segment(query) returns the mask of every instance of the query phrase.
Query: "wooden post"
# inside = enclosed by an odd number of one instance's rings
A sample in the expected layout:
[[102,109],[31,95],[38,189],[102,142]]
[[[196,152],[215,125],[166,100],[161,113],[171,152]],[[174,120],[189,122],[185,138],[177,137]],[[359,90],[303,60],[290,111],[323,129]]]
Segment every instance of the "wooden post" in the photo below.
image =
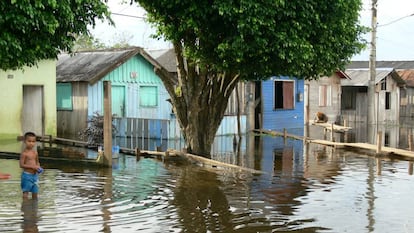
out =
[[167,151],[166,149],[165,154],[163,158],[164,159],[168,159],[170,155],[170,153],[168,149]]
[[381,152],[382,144],[382,131],[379,131],[377,134],[377,146],[376,153],[380,153]]
[[285,145],[287,145],[287,131],[285,127],[283,130],[283,140]]
[[108,167],[112,167],[112,116],[111,103],[112,105],[111,96],[111,84],[108,80],[103,82],[104,90],[104,143],[104,155],[103,164]]
[[413,162],[411,161],[409,161],[408,174],[411,175],[413,174]]
[[140,154],[141,156],[140,149],[136,147],[135,150],[136,159],[137,161],[140,160]]
[[408,135],[408,139],[409,151],[413,151],[413,134],[410,132]]
[[334,136],[334,125],[335,124],[331,123],[331,141],[334,142],[335,141]]
[[[348,142],[348,132],[346,129],[344,132],[344,142]],[[344,125],[344,127],[348,127],[348,122],[345,118],[343,123]]]

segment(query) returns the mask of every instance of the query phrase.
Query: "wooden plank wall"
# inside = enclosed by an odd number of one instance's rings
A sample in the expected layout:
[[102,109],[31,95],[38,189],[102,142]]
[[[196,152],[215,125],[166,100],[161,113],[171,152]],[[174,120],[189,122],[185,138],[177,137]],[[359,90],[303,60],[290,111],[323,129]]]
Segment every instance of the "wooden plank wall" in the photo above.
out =
[[88,84],[85,82],[77,82],[72,84],[72,90],[74,98],[72,99],[74,108],[70,111],[60,110],[57,111],[57,133],[58,137],[65,138],[74,139],[78,139],[79,132],[87,127],[87,118],[88,120],[87,107],[88,103],[87,94]]

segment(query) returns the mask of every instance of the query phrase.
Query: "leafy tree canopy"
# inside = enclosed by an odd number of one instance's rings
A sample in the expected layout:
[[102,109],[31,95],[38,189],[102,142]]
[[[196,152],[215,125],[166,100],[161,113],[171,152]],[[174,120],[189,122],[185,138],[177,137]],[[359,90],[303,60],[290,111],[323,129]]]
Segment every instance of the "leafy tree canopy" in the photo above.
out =
[[258,80],[280,75],[294,76],[300,78],[312,79],[324,74],[329,75],[335,70],[342,67],[352,56],[363,48],[364,42],[361,37],[365,29],[358,24],[359,11],[361,6],[361,0],[333,0],[329,1],[311,0],[162,0],[131,0],[139,3],[148,13],[148,17],[158,30],[158,36],[171,41],[175,49],[177,64],[177,77],[172,77],[160,68],[156,70],[169,94],[189,152],[208,157],[217,130],[223,117],[230,95],[239,80]]
[[0,69],[4,70],[21,68],[26,65],[31,66],[36,64],[39,60],[56,58],[61,51],[70,51],[77,34],[88,34],[87,25],[95,26],[95,20],[107,18],[112,22],[109,17],[109,13],[105,4],[100,0],[5,0],[0,2],[0,26],[1,30],[0,41]]
[[363,48],[364,42],[361,36],[366,29],[358,24],[358,18],[361,5],[361,0],[337,0],[329,1],[311,0],[307,1],[299,0],[242,0],[238,1],[232,0],[136,0],[148,13],[150,22],[154,23],[158,29],[159,34],[174,42],[180,42],[186,50],[186,56],[192,57],[201,63],[211,65],[219,71],[238,73],[249,79],[264,78],[273,75],[287,75],[310,78],[317,77],[322,74],[331,74],[335,69],[342,68],[354,54],[358,53]]

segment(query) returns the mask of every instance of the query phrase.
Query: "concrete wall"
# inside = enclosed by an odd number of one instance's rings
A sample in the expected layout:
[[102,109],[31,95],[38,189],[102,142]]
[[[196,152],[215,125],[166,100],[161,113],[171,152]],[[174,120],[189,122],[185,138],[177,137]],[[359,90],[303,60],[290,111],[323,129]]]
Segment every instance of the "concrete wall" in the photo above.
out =
[[55,136],[57,135],[56,120],[56,60],[45,60],[38,63],[38,66],[30,67],[24,67],[23,70],[8,70],[6,71],[0,70],[0,151],[5,152],[9,152],[20,153],[21,149],[21,142],[17,141],[17,136],[25,134],[23,119],[32,120],[30,114],[23,115],[23,86],[32,86],[41,89],[43,93],[42,101],[44,106],[29,106],[33,109],[35,109],[42,114],[41,119],[43,127],[41,127],[44,134]]
[[8,70],[6,71],[0,70],[0,100],[0,138],[14,138],[19,135],[23,135],[22,126],[23,90],[24,85],[43,86],[43,114],[44,132],[48,135],[56,136],[56,61],[52,60],[40,61],[37,67],[24,67],[23,70]]

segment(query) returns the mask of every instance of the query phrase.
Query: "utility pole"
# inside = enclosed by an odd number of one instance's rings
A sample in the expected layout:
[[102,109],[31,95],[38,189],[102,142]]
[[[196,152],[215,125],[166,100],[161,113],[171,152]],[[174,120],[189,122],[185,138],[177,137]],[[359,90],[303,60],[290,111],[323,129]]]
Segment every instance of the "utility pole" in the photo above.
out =
[[375,108],[375,88],[376,66],[376,41],[377,19],[377,0],[372,0],[372,13],[371,26],[372,30],[371,33],[371,46],[370,53],[369,68],[369,72],[368,97],[368,114],[367,116],[368,126],[371,126],[377,123],[377,118]]

